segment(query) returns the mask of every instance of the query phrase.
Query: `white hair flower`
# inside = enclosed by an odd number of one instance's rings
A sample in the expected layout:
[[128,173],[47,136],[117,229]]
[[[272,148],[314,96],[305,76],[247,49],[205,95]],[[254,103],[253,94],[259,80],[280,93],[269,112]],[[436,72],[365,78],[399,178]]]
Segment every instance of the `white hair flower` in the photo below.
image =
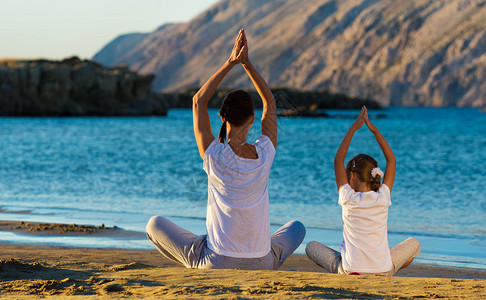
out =
[[376,167],[371,170],[371,174],[373,178],[377,176],[378,174],[382,179],[384,174],[382,171],[379,167]]

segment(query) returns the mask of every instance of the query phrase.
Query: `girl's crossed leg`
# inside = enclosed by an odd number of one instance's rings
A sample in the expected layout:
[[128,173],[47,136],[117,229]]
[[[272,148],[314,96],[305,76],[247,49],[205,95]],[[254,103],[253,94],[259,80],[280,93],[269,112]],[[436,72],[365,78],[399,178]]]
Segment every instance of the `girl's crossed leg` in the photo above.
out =
[[[318,242],[313,241],[307,244],[306,251],[307,256],[317,264],[325,269],[330,273],[349,274],[342,266],[341,255],[340,253]],[[382,275],[391,276],[401,269],[409,265],[420,252],[420,244],[418,240],[412,237],[400,243],[391,249],[390,250],[393,265],[393,269],[388,272],[377,274]]]

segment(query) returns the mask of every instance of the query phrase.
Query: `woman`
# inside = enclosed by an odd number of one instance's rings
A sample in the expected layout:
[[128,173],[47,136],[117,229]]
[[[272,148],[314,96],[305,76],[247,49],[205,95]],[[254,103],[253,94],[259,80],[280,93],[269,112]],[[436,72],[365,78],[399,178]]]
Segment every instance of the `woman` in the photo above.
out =
[[[208,175],[208,202],[206,223],[207,235],[197,236],[162,217],[152,217],[147,225],[147,236],[164,256],[189,268],[278,269],[285,260],[301,243],[305,235],[305,229],[301,222],[295,221],[289,222],[272,235],[270,235],[268,181],[271,166],[275,155],[277,142],[277,120],[275,99],[266,83],[249,60],[247,42],[243,28],[239,33],[230,57],[218,71],[207,81],[193,98],[193,116],[195,137],[200,154],[203,159],[203,167]],[[253,145],[246,142],[248,132],[254,121],[254,112],[253,101],[247,92],[240,90],[229,92],[223,102],[219,113],[223,123],[218,140],[212,135],[207,105],[220,83],[231,69],[240,62],[263,100],[262,135]]]

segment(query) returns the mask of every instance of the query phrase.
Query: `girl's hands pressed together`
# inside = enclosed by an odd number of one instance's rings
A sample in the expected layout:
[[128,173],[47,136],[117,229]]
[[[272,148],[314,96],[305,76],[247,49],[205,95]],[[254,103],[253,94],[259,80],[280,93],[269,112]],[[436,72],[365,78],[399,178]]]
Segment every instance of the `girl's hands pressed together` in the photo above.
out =
[[369,117],[367,113],[366,112],[365,119],[365,123],[368,128],[372,133],[376,133],[378,130],[371,122],[369,119]]
[[367,110],[365,106],[363,106],[359,115],[356,120],[352,125],[351,127],[355,130],[359,130],[363,125],[368,117],[367,112]]

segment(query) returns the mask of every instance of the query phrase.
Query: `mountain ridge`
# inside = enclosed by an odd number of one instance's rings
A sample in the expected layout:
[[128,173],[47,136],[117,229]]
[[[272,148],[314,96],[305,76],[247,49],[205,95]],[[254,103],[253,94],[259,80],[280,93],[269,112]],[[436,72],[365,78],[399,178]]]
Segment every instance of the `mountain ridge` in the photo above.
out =
[[[130,68],[143,74],[156,74],[153,86],[155,90],[174,91],[186,87],[202,85],[227,58],[238,30],[244,26],[249,39],[250,57],[270,85],[306,90],[326,89],[333,93],[343,92],[353,96],[375,99],[383,105],[430,106],[469,106],[478,107],[486,105],[486,17],[486,0],[443,0],[431,1],[423,0],[401,1],[373,0],[343,0],[289,1],[273,0],[263,2],[256,0],[221,0],[186,23],[168,24],[144,36],[125,51],[112,51],[105,47],[92,58],[104,65],[126,64]],[[253,86],[241,68],[234,68],[222,84],[242,88]],[[125,41],[111,42],[106,46],[123,48],[122,42],[127,43],[130,38],[125,37]]]

